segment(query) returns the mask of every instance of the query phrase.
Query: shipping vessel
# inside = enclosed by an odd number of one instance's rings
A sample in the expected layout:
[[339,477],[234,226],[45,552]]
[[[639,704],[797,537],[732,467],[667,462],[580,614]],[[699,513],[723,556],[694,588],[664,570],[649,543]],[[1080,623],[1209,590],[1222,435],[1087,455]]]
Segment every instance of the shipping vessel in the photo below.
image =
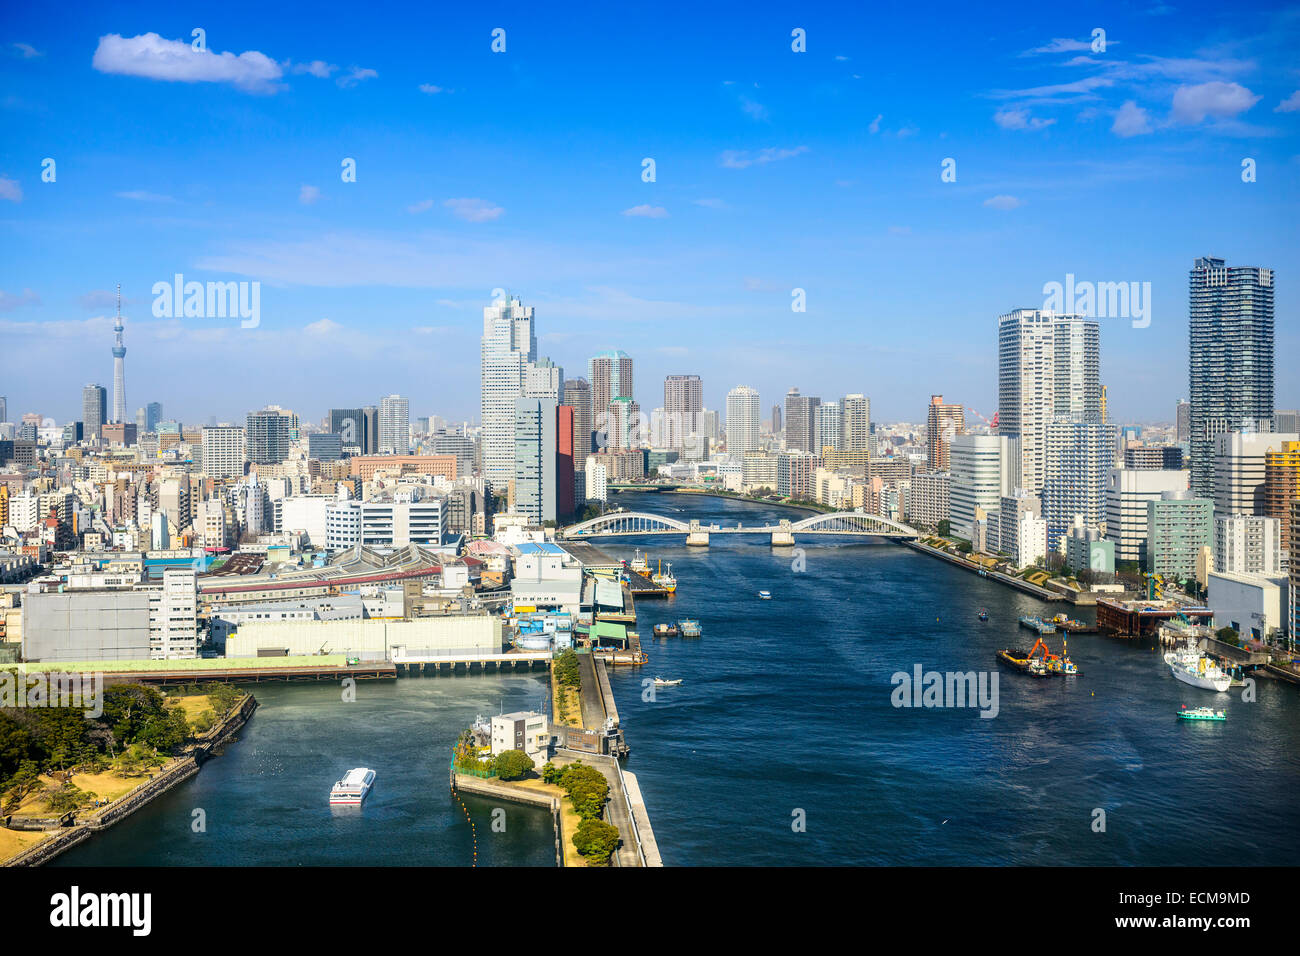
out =
[[677,584],[675,577],[671,574],[671,564],[669,564],[667,574],[663,570],[663,564],[661,560],[659,563],[659,570],[651,577],[654,583],[670,593],[675,592]]
[[329,801],[331,806],[360,806],[370,791],[376,776],[375,771],[365,768],[356,768],[349,771],[341,780],[336,783],[331,791]]

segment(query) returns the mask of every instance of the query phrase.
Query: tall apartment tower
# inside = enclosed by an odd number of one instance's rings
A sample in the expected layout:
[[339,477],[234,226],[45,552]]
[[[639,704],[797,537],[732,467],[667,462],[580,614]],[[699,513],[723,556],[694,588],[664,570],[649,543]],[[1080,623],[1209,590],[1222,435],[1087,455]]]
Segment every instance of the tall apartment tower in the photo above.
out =
[[798,388],[794,386],[787,394],[785,401],[785,414],[786,450],[796,450],[810,453],[819,452],[814,446],[816,438],[816,409],[820,403],[819,397],[801,395]]
[[760,447],[759,394],[756,389],[743,385],[739,385],[728,392],[726,400],[726,420],[725,424],[727,452],[740,460],[746,452],[757,451]]
[[1213,497],[1215,489],[1215,439],[1219,434],[1243,428],[1269,430],[1274,413],[1274,290],[1272,269],[1256,267],[1227,267],[1221,258],[1197,257],[1189,276],[1189,355],[1191,487],[1196,496]]
[[126,351],[123,338],[124,330],[121,314],[120,282],[117,287],[117,311],[114,329],[114,344],[112,351],[114,362],[114,386],[112,423],[123,423],[127,421],[127,404],[126,400],[124,362]]
[[999,320],[999,435],[1009,438],[1015,444],[1015,487],[1036,494],[1042,491],[1046,465],[1046,428],[1053,419],[1101,423],[1101,400],[1098,322],[1076,315],[1064,315],[1046,311],[1022,309],[1002,315]]
[[773,435],[777,435],[782,431],[783,425],[781,409],[780,405],[773,405],[771,413],[771,430]]
[[246,452],[248,461],[254,464],[276,464],[287,460],[291,441],[290,433],[295,415],[276,406],[269,406],[262,410],[248,413],[246,420]]
[[927,413],[927,463],[929,471],[949,471],[950,467],[949,449],[952,438],[964,432],[965,428],[963,407],[959,404],[944,404],[942,395],[932,395]]
[[816,435],[814,441],[815,454],[821,454],[823,449],[830,448],[837,451],[841,449],[843,438],[843,428],[842,409],[839,402],[825,402],[817,406],[815,414]]
[[558,415],[556,402],[548,398],[521,398],[515,399],[514,448],[513,477],[515,484],[515,510],[534,524],[557,520],[557,427]]
[[394,394],[382,398],[379,409],[379,454],[406,455],[410,453],[409,399]]
[[1191,403],[1181,399],[1176,403],[1175,439],[1176,443],[1186,443],[1190,441],[1191,427]]
[[517,296],[508,296],[484,308],[484,323],[481,344],[481,447],[483,475],[497,495],[503,495],[515,473],[515,444],[516,400],[523,396],[528,369],[537,357],[533,307],[524,307]]
[[592,440],[592,400],[590,384],[585,378],[565,379],[563,393],[563,404],[573,408],[574,428],[574,450],[579,462],[585,462],[585,457],[593,449]]
[[664,438],[666,448],[679,449],[685,447],[687,436],[697,433],[699,426],[699,417],[703,411],[702,382],[699,375],[669,375],[664,380]]
[[593,426],[596,431],[608,433],[613,430],[612,414],[619,411],[611,408],[611,403],[618,399],[633,399],[633,360],[627,353],[615,350],[598,353],[589,360],[589,379],[591,390],[593,418]]
[[870,399],[861,394],[855,393],[843,397],[841,401],[842,434],[841,451],[870,451],[872,438],[871,429]]
[[83,433],[86,440],[96,441],[101,438],[102,428],[107,420],[107,391],[99,384],[89,384],[83,387],[83,409],[82,418],[84,425]]

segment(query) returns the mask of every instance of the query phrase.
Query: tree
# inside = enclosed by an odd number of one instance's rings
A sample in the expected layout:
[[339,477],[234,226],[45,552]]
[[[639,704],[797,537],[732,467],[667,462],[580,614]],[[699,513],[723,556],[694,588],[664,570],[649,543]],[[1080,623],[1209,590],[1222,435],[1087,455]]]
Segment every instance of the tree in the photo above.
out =
[[573,837],[573,843],[578,852],[586,858],[590,864],[598,866],[608,865],[610,857],[621,841],[618,829],[610,824],[596,819],[584,819],[577,828]]
[[556,767],[553,762],[548,761],[542,768],[542,778],[543,782],[549,785],[553,785],[557,783],[560,775],[560,769]]
[[571,647],[556,655],[553,662],[553,676],[559,683],[577,689],[581,688],[581,675],[577,653]]
[[1216,638],[1224,643],[1235,645],[1238,644],[1238,640],[1239,636],[1237,631],[1230,627],[1226,626],[1216,630]]
[[937,533],[940,537],[948,537],[951,530],[951,525],[949,519],[942,519],[938,522]]
[[524,751],[516,749],[502,752],[496,756],[493,765],[499,780],[511,780],[520,779],[535,768],[535,763]]

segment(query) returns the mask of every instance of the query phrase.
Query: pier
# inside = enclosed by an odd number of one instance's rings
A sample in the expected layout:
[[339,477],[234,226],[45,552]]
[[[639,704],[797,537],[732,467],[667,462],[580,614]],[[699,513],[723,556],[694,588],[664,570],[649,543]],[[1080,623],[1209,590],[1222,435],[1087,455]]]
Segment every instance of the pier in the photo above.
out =
[[1213,619],[1213,613],[1208,607],[1192,608],[1152,601],[1128,601],[1109,598],[1097,600],[1097,623],[1099,631],[1125,637],[1155,637],[1161,625],[1182,615],[1194,623],[1210,624]]

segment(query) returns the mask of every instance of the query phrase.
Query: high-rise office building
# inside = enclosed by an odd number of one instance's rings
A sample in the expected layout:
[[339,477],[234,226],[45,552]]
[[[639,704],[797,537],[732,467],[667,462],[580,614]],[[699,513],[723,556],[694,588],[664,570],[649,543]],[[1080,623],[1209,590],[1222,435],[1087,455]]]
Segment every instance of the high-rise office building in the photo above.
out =
[[930,471],[949,471],[949,446],[951,439],[965,430],[963,405],[957,404],[944,404],[942,395],[932,395],[927,411],[927,463]]
[[[1275,410],[1273,420],[1273,432],[1292,433],[1300,432],[1300,410]],[[4,419],[0,414],[0,422]]]
[[83,389],[83,411],[82,420],[84,424],[84,436],[91,441],[98,441],[101,436],[102,426],[107,422],[107,396],[105,388],[97,384],[88,384]]
[[1035,494],[1043,488],[1046,465],[1046,428],[1056,418],[1101,423],[1099,328],[1095,320],[1037,310],[1019,309],[999,317],[999,434],[1015,442],[1016,487]]
[[264,409],[248,413],[246,420],[246,450],[248,461],[254,464],[277,464],[287,459],[291,442],[290,432],[294,422],[293,414],[277,406],[269,406]]
[[361,408],[330,409],[328,417],[329,432],[338,435],[345,454],[366,454],[364,431],[364,416]]
[[544,398],[559,403],[563,400],[564,380],[563,369],[545,356],[525,368],[523,391],[523,397]]
[[725,422],[727,453],[740,459],[748,452],[759,450],[760,445],[759,428],[759,394],[756,389],[743,385],[739,385],[728,392],[726,402],[726,418]]
[[951,532],[961,538],[971,539],[974,521],[999,513],[1001,497],[1011,495],[1014,489],[1012,442],[1000,435],[957,435],[950,442],[950,471],[949,500]]
[[409,400],[399,395],[394,394],[382,398],[379,409],[379,454],[407,455],[410,453],[410,435]]
[[681,449],[685,446],[687,436],[699,433],[699,417],[703,411],[702,382],[699,375],[667,375],[664,384],[664,448]]
[[1163,492],[1187,490],[1189,473],[1184,470],[1117,468],[1109,469],[1106,505],[1106,538],[1114,543],[1114,558],[1116,562],[1135,562],[1146,568],[1148,501],[1159,501]]
[[781,407],[778,405],[773,405],[771,412],[771,431],[774,436],[779,434],[782,430],[783,426]]
[[1191,427],[1191,403],[1181,399],[1176,403],[1175,441],[1179,443],[1186,443],[1190,441]]
[[574,409],[575,452],[579,463],[584,462],[587,454],[593,449],[592,438],[593,427],[592,398],[590,384],[585,378],[565,379],[564,386],[563,403]]
[[1256,267],[1228,267],[1222,258],[1204,257],[1195,259],[1189,281],[1189,355],[1191,468],[1193,493],[1208,498],[1215,494],[1215,438],[1232,430],[1270,427],[1274,412],[1274,289],[1272,269]]
[[813,396],[803,396],[795,386],[786,395],[784,412],[785,428],[785,446],[787,450],[821,454],[820,450],[814,448],[816,437],[816,409],[820,403],[820,398]]
[[849,452],[859,452],[870,451],[872,438],[871,429],[870,399],[862,394],[854,393],[843,397],[841,401],[842,433],[841,450]]
[[539,524],[557,519],[557,407],[553,400],[540,398],[517,398],[515,404],[514,458],[513,477],[515,488],[515,511],[527,517],[530,523]]
[[841,405],[837,402],[825,402],[817,406],[815,413],[815,433],[814,444],[818,455],[822,455],[827,448],[837,451],[841,450],[843,438],[843,423]]
[[555,470],[557,519],[568,519],[574,515],[577,503],[576,462],[575,458],[577,435],[575,427],[575,409],[571,406],[561,405],[557,407],[556,432],[556,465]]
[[7,401],[6,396],[0,396],[0,422],[8,422]]
[[1215,511],[1221,515],[1262,515],[1267,513],[1266,471],[1269,454],[1284,452],[1289,444],[1300,440],[1300,436],[1295,433],[1245,432],[1232,431],[1218,434],[1214,439],[1213,484]]
[[523,396],[529,366],[537,357],[533,307],[524,307],[517,296],[508,296],[484,308],[483,335],[481,339],[481,448],[483,475],[497,494],[503,494],[515,473],[515,401]]

